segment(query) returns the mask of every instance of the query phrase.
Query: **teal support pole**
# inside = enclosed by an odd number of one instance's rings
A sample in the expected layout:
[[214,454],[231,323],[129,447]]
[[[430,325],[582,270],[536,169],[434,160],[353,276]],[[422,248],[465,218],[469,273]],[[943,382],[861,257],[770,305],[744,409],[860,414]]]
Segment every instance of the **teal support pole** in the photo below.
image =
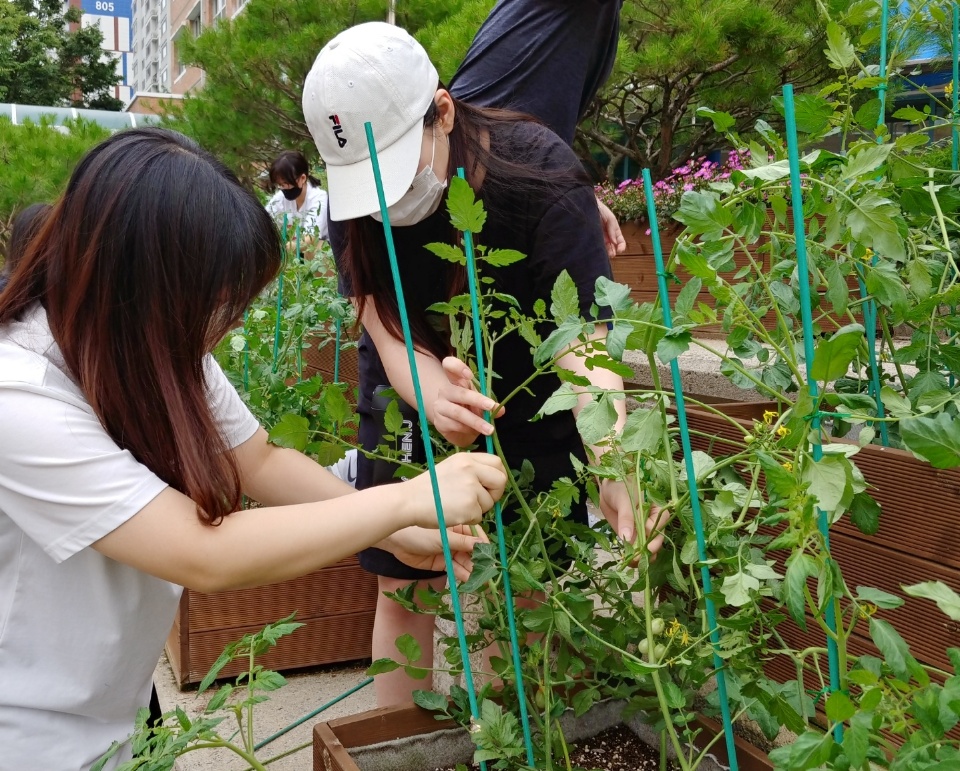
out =
[[368,677],[355,686],[302,717],[270,736],[255,745],[253,750],[259,750],[302,724],[355,693],[371,684],[375,680],[371,677]]
[[[370,122],[365,122],[365,129],[378,196],[385,238],[397,300],[416,400],[419,422],[433,493],[451,596],[451,602],[456,624],[471,715],[474,720],[480,715],[476,696],[461,606],[441,501],[429,428],[419,379],[415,353],[398,265],[387,206],[385,201],[382,182],[372,126]],[[480,762],[481,768],[486,771],[486,762]]]
[[[528,765],[534,767],[535,761],[523,677],[515,615],[514,601],[505,542],[503,535],[502,508],[498,500],[495,504],[495,520],[505,604],[512,650],[512,660],[517,686],[517,693]],[[488,394],[480,316],[478,283],[472,231],[463,231],[464,243],[469,286],[476,357],[480,391],[484,396]],[[485,445],[487,453],[494,454],[493,436],[485,436]],[[458,168],[458,176],[465,180],[464,168]],[[484,419],[490,421],[490,411],[484,411]]]
[[[786,84],[783,89],[791,185],[791,194],[793,207],[798,276],[807,373],[812,370],[814,359],[809,267],[806,246],[805,226],[796,123],[794,95],[792,84]],[[839,653],[836,641],[832,636],[827,638],[830,686],[832,692],[840,689]],[[816,382],[808,376],[809,392],[816,407],[812,422],[813,431],[820,432],[819,390]],[[818,526],[830,559],[829,525],[826,513],[818,508]],[[837,629],[835,603],[831,602],[826,605],[825,622],[834,635]],[[822,445],[817,441],[813,446],[813,460],[818,463],[822,458]],[[835,726],[834,735],[838,743],[843,739],[843,726],[839,723]]]
[[960,120],[960,4],[954,2],[952,18],[952,137],[952,170],[957,171],[960,167],[960,138],[958,128],[958,120]]
[[[717,624],[716,611],[712,598],[712,582],[706,549],[704,526],[698,491],[695,466],[693,457],[679,365],[675,357],[670,363],[682,447],[687,477],[698,552],[706,616],[713,653],[714,666],[716,670],[717,687],[729,764],[731,771],[738,771],[738,760],[724,671],[725,665],[719,654],[719,628]],[[643,168],[642,174],[658,280],[658,288],[665,328],[672,329],[672,317],[665,275],[665,268],[657,218],[651,176],[648,168]]]
[[334,364],[334,382],[339,384],[340,380],[339,372],[340,368],[341,346],[342,322],[341,318],[337,318],[335,322],[335,341]]

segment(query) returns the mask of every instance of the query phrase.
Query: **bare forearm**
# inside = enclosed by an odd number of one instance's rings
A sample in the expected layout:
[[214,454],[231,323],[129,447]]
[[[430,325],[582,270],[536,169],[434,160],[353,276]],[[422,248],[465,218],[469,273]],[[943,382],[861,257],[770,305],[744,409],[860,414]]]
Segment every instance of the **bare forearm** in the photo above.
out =
[[352,486],[336,477],[309,457],[291,449],[272,447],[258,467],[244,476],[244,494],[266,506],[282,506],[312,501],[322,501],[356,492]]
[[137,515],[94,545],[102,554],[179,585],[209,592],[273,583],[300,576],[336,562],[392,534],[396,529],[415,524],[418,503],[398,485],[388,485],[329,501],[245,510],[229,515],[215,528],[199,522],[193,502],[171,488],[164,491]]

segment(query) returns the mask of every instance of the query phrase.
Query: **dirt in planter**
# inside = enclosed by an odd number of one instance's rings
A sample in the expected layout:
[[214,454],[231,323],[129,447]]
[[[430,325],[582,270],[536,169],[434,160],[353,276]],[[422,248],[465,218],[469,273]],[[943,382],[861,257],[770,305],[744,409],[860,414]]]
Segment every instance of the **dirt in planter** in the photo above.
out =
[[[587,769],[591,771],[658,771],[660,762],[659,750],[648,745],[624,725],[617,725],[580,742],[571,749],[570,758],[572,767],[576,769]],[[668,765],[669,771],[676,771],[680,767],[672,760]],[[479,771],[479,765],[470,765],[466,767],[468,771]],[[435,769],[432,771],[456,771],[456,766],[443,769]]]

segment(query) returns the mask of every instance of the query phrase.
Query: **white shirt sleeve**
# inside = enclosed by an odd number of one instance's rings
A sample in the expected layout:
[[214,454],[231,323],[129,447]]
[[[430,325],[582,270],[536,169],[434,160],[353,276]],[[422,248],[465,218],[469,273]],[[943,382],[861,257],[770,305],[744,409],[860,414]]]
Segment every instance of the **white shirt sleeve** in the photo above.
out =
[[[65,560],[131,519],[168,485],[111,439],[90,407],[73,396],[46,384],[24,382],[5,385],[0,389],[0,510],[57,562]],[[210,404],[228,445],[233,448],[250,438],[260,426],[210,356],[205,363]]]
[[320,196],[319,198],[320,202],[318,207],[316,224],[320,235],[324,240],[329,240],[328,228],[327,224],[328,216],[328,193],[323,189],[318,190]]

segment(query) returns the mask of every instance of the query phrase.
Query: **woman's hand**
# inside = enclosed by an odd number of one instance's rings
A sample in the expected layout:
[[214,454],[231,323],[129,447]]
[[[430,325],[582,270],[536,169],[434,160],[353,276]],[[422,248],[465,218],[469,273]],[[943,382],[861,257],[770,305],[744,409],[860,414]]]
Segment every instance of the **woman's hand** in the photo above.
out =
[[482,417],[485,411],[493,412],[497,410],[495,417],[500,417],[505,411],[492,400],[474,390],[471,369],[456,357],[446,357],[441,364],[448,381],[441,385],[432,409],[433,425],[441,435],[457,447],[468,447],[475,442],[479,434],[491,435],[494,427]]
[[[626,484],[621,481],[606,479],[600,483],[600,505],[601,511],[616,534],[626,543],[636,544],[636,531],[634,505]],[[646,549],[653,559],[663,544],[664,538],[661,531],[668,518],[667,512],[651,506],[651,512],[645,523]]]
[[[507,479],[503,465],[497,456],[484,453],[458,453],[437,464],[436,470],[444,518],[448,527],[464,524],[478,524],[483,513],[490,509],[503,494]],[[436,529],[438,525],[431,482],[429,473],[423,473],[413,479],[402,483],[408,504],[413,507],[413,525]]]
[[[387,539],[382,545],[408,566],[423,570],[440,571],[445,570],[442,543],[439,530],[412,527],[398,531]],[[468,579],[473,568],[472,551],[477,544],[490,541],[485,532],[479,528],[462,525],[447,529],[448,541],[453,559],[454,572],[457,579],[462,581]]]
[[626,248],[626,243],[621,230],[618,220],[611,210],[603,203],[598,198],[597,202],[608,255],[611,259],[618,254],[622,254]]

